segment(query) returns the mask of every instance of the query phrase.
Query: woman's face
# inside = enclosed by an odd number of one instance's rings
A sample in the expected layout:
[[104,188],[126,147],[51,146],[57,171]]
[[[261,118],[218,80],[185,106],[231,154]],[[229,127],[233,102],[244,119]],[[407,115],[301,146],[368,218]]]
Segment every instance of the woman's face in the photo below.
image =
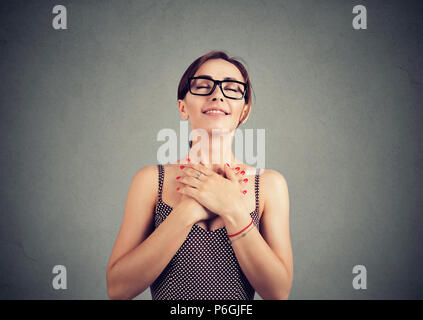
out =
[[[178,101],[178,107],[183,120],[190,120],[191,130],[200,128],[204,129],[211,134],[213,129],[227,129],[231,132],[236,129],[239,123],[240,119],[245,117],[249,109],[245,103],[245,99],[239,100],[231,99],[224,96],[218,84],[213,92],[207,96],[194,95],[188,91],[184,99]],[[215,80],[224,80],[227,76],[239,81],[246,83],[241,73],[235,65],[222,59],[212,59],[205,62],[197,71],[194,76],[206,75]],[[211,113],[205,113],[205,110],[213,107],[221,109],[227,113],[226,115]]]

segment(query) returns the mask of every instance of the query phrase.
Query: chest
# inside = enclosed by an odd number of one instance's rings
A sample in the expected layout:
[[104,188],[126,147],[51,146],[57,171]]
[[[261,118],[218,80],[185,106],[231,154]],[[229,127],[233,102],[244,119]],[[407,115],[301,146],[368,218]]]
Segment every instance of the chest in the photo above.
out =
[[[162,194],[162,201],[173,208],[178,205],[182,195],[176,191],[176,188],[183,186],[176,178],[178,176],[178,172],[169,172],[163,179]],[[258,195],[256,195],[256,190],[258,193],[258,188],[256,188],[255,175],[252,174],[242,178],[248,178],[248,182],[240,182],[240,190],[247,190],[246,194],[242,196],[249,213],[253,212],[256,208],[256,205],[258,201],[258,216],[260,220],[262,212]],[[201,228],[208,231],[214,231],[225,226],[224,220],[219,215],[210,219],[198,221],[195,223]]]

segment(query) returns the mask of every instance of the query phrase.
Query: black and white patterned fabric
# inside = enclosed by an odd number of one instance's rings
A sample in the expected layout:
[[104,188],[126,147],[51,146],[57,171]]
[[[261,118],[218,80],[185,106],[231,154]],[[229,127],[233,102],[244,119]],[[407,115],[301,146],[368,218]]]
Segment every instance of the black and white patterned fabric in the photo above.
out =
[[[255,291],[242,271],[236,258],[235,253],[227,236],[226,228],[224,227],[214,230],[206,230],[198,225],[194,224],[185,240],[174,256],[156,280],[151,284],[150,289],[153,300],[253,300]],[[159,180],[158,201],[154,215],[154,227],[157,228],[171,212],[173,208],[162,201],[162,192],[164,177],[164,165],[158,164]],[[254,223],[259,231],[259,169],[257,167],[255,177],[255,192],[256,206],[254,211],[250,213]]]

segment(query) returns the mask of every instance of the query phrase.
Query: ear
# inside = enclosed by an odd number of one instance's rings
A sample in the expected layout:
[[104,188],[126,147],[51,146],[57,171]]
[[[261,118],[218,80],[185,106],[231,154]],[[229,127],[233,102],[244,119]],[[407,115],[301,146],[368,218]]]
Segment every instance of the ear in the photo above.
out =
[[245,104],[241,113],[240,120],[239,126],[247,121],[251,110],[251,106],[250,104]]
[[183,120],[187,120],[189,119],[189,115],[186,109],[185,102],[184,100],[180,100],[179,98],[178,103],[178,107],[181,117]]

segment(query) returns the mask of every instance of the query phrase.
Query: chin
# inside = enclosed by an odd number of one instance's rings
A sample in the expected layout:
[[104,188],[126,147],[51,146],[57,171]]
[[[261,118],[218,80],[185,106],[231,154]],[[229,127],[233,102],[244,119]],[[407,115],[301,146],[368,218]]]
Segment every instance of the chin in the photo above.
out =
[[214,127],[205,128],[211,135],[214,131],[214,133],[217,134],[221,133],[222,135],[224,134],[228,134],[234,131],[236,129],[234,128],[229,128],[226,126],[212,126]]

